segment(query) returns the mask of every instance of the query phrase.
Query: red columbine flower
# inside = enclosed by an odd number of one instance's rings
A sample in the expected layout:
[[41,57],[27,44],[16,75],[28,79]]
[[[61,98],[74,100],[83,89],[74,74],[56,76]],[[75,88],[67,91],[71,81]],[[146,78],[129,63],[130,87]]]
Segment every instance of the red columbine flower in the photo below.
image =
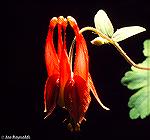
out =
[[[79,33],[79,29],[77,24],[74,18],[69,16],[67,19],[61,16],[57,18],[56,17],[52,18],[49,25],[49,29],[46,41],[45,50],[45,59],[48,76],[45,86],[44,96],[45,112],[47,112],[47,118],[52,112],[57,104],[62,107],[66,108],[70,115],[70,118],[74,121],[69,124],[70,126],[74,125],[75,129],[79,129],[80,124],[84,119],[85,114],[89,106],[91,99],[90,94],[90,90],[91,90],[95,97],[102,107],[108,110],[108,108],[103,105],[100,100],[97,94],[93,83],[90,75],[88,65],[89,65],[88,52],[85,40],[82,34]],[[74,31],[76,39],[76,52],[73,71],[72,72],[72,67],[71,65],[72,63],[68,56],[66,46],[66,28],[69,21],[69,23]],[[58,27],[58,50],[57,54],[53,43],[53,35],[54,29],[57,25]],[[62,30],[64,35],[62,40]]]

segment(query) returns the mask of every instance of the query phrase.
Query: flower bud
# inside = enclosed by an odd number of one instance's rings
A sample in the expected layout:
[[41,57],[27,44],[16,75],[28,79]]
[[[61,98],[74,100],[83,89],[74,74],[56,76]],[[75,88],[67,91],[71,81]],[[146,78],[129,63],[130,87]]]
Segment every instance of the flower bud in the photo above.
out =
[[97,37],[91,41],[91,43],[97,46],[104,45],[102,44],[107,44],[109,42],[107,40],[101,37]]

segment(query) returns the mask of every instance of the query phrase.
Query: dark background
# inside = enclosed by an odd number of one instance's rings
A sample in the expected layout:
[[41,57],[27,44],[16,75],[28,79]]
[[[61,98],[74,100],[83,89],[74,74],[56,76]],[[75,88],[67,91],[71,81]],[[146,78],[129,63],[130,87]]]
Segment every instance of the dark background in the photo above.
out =
[[147,31],[119,43],[130,57],[137,63],[141,62],[145,59],[142,53],[144,40],[150,38],[150,24],[149,20],[150,14],[149,3],[146,1],[133,0],[119,1],[108,1],[100,0],[96,1],[92,0],[87,2],[73,0],[69,2],[63,1],[32,1],[26,0],[28,1],[11,1],[7,3],[8,27],[7,41],[6,43],[8,47],[6,61],[7,59],[7,78],[5,91],[2,94],[1,111],[2,121],[0,125],[1,135],[30,135],[31,139],[41,139],[45,140],[62,139],[108,139],[108,137],[121,139],[126,138],[136,138],[143,137],[145,140],[149,134],[150,122],[149,117],[143,120],[140,119],[134,120],[129,119],[129,109],[127,105],[129,97],[134,93],[121,85],[120,81],[126,71],[130,70],[130,65],[126,62],[112,46],[106,45],[99,47],[93,46],[89,43],[95,36],[90,32],[84,33],[89,48],[90,64],[90,71],[94,81],[95,85],[103,103],[111,109],[110,111],[106,111],[101,108],[92,95],[92,101],[86,114],[87,121],[81,125],[81,133],[71,133],[67,130],[66,125],[62,122],[65,117],[65,113],[59,108],[56,109],[49,119],[44,120],[43,107],[43,94],[44,86],[47,75],[44,60],[44,49],[45,39],[47,34],[49,21],[52,17],[62,15],[65,17],[69,15],[73,16],[77,21],[80,28],[87,26],[94,26],[93,17],[100,8],[106,11],[112,22],[115,30],[124,26],[137,25],[145,27]]

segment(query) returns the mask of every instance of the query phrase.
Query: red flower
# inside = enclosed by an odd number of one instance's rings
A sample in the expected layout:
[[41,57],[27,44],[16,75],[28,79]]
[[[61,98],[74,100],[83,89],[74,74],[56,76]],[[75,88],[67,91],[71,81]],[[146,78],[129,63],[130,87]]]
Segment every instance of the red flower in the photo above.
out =
[[[79,33],[79,29],[77,24],[74,18],[69,16],[67,19],[61,16],[57,18],[56,17],[52,18],[49,25],[49,29],[46,41],[45,50],[45,59],[48,76],[45,86],[44,96],[45,112],[47,112],[47,116],[46,117],[50,115],[56,106],[56,104],[57,104],[62,107],[66,108],[69,113],[71,118],[73,121],[74,125],[79,126],[79,125],[83,120],[86,112],[89,106],[91,99],[90,94],[90,90],[91,90],[95,97],[102,107],[108,110],[101,102],[97,94],[93,83],[90,75],[88,65],[89,65],[88,52],[85,40],[82,34]],[[68,23],[70,24],[74,31],[76,39],[76,52],[73,71],[72,73],[72,68],[70,60],[67,53],[66,44],[66,28]],[[53,43],[53,35],[54,29],[57,25],[58,27],[58,50],[57,54]],[[62,30],[64,35],[62,40]]]

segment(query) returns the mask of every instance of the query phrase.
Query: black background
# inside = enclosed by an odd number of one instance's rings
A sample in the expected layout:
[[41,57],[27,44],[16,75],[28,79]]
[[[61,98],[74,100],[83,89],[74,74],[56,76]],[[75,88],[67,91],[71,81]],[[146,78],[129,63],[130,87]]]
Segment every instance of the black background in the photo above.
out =
[[80,28],[87,26],[94,26],[93,17],[99,9],[105,10],[109,16],[115,29],[120,28],[124,26],[137,25],[145,27],[147,31],[119,43],[130,57],[137,63],[141,62],[145,59],[142,53],[144,40],[150,38],[150,25],[148,20],[150,15],[149,3],[143,0],[141,1],[137,0],[115,1],[106,1],[102,0],[96,1],[92,0],[87,2],[73,0],[68,2],[64,1],[32,1],[26,0],[28,1],[11,1],[7,3],[8,27],[7,41],[6,43],[8,47],[7,53],[7,79],[5,92],[2,93],[1,111],[2,121],[0,125],[1,135],[18,135],[16,136],[30,135],[31,139],[41,139],[45,140],[62,139],[101,139],[116,138],[120,139],[133,137],[136,138],[143,137],[145,140],[149,134],[150,122],[149,117],[143,120],[140,119],[134,120],[129,119],[129,109],[127,105],[129,97],[133,94],[127,88],[121,85],[120,81],[126,71],[130,69],[130,66],[112,46],[106,45],[99,47],[90,45],[90,41],[95,37],[91,32],[84,33],[89,48],[90,64],[90,71],[99,94],[104,104],[112,110],[108,111],[103,110],[92,95],[92,101],[87,112],[86,117],[87,121],[81,125],[81,133],[70,133],[62,122],[65,117],[64,112],[59,108],[56,109],[49,119],[44,120],[43,107],[43,94],[44,86],[47,75],[44,60],[44,46],[48,28],[49,20],[53,17],[62,15],[65,17],[69,15],[73,16],[77,21]]

